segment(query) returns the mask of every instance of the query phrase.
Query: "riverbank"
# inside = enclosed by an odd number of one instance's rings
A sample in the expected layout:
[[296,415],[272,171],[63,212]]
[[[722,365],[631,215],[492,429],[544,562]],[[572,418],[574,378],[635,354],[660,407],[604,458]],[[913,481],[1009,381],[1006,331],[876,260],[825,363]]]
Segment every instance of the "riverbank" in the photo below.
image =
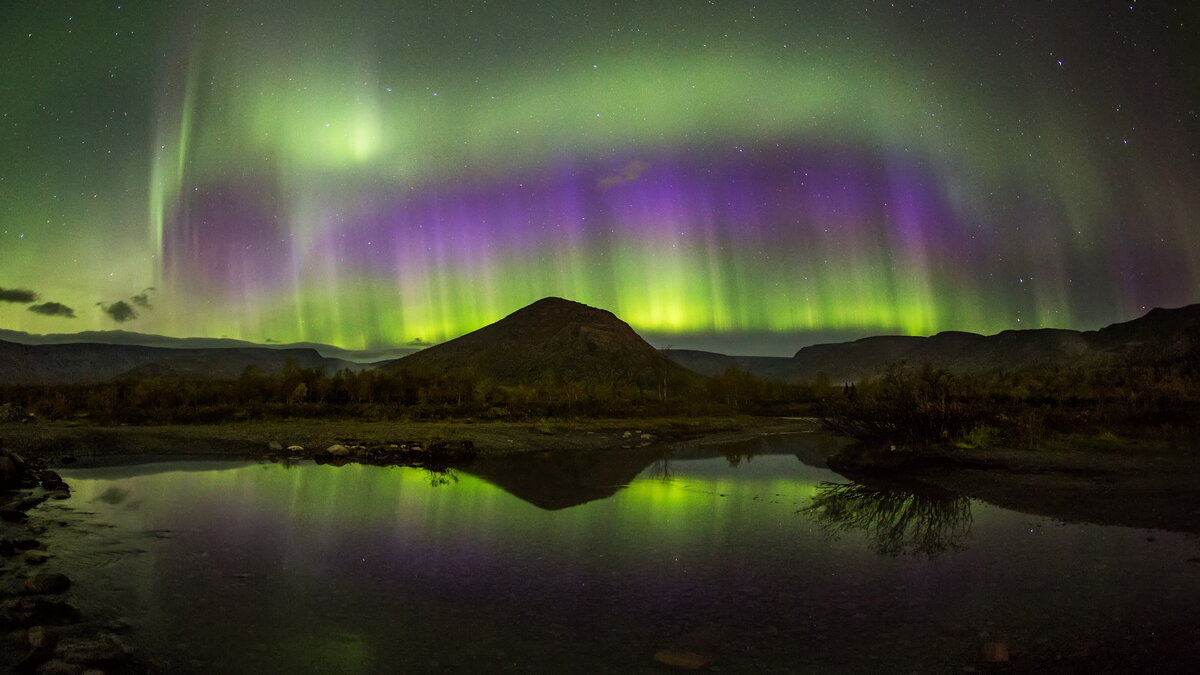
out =
[[538,422],[454,421],[422,422],[374,422],[303,420],[231,423],[214,425],[132,426],[107,427],[52,423],[0,425],[0,437],[5,447],[25,456],[56,460],[66,457],[129,455],[206,455],[261,456],[272,452],[273,443],[284,449],[298,445],[306,456],[318,453],[335,444],[372,446],[393,443],[419,443],[427,447],[436,443],[471,444],[478,456],[501,456],[529,452],[595,450],[640,447],[661,443],[667,448],[679,443],[702,444],[734,442],[766,435],[812,431],[819,425],[815,419],[734,417],[712,418],[547,420]]
[[123,636],[131,627],[122,620],[88,613],[78,608],[74,580],[60,569],[56,559],[64,552],[48,546],[46,540],[52,529],[66,528],[72,524],[60,516],[51,516],[42,505],[49,500],[69,500],[70,488],[56,472],[45,468],[44,462],[26,462],[0,448],[0,672],[76,673],[101,672],[117,673],[144,672],[142,665],[135,663],[134,654]]
[[1055,442],[1036,449],[991,448],[985,449],[929,449],[922,451],[860,454],[851,448],[828,459],[831,467],[855,481],[869,483],[883,479],[898,480],[932,486],[1009,509],[1070,522],[1084,522],[1195,533],[1200,533],[1200,456],[1195,451],[1130,444],[1118,446],[1084,442]]

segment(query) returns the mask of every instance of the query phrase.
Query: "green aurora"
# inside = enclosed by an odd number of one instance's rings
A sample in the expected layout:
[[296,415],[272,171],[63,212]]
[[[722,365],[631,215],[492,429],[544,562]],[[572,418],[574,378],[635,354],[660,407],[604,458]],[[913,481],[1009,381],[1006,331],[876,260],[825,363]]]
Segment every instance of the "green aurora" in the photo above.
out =
[[559,295],[611,310],[658,343],[783,354],[819,337],[1056,326],[1090,328],[1200,296],[1197,104],[1194,7],[1105,3],[1103,10],[985,3],[761,3],[397,3],[104,2],[69,8],[17,1],[0,10],[5,69],[0,75],[0,283],[76,309],[73,320],[0,301],[0,326],[57,333],[117,327],[110,304],[155,289],[120,327],[144,332],[330,343],[350,348],[444,340],[481,326],[545,295]]

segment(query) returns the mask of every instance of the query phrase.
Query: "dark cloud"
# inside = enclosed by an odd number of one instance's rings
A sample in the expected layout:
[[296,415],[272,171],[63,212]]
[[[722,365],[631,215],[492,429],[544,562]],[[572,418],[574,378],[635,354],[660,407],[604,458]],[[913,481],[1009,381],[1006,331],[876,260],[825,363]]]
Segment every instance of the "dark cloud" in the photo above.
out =
[[633,160],[624,166],[619,173],[601,177],[597,183],[597,187],[602,191],[623,184],[635,181],[650,167],[649,163],[642,160]]
[[130,297],[130,301],[134,304],[144,309],[152,309],[149,297],[149,293],[155,290],[152,286],[145,289],[139,294]]
[[0,288],[0,302],[21,303],[31,303],[38,301],[38,295],[33,291],[26,289],[12,289]]
[[55,316],[67,318],[77,318],[72,308],[60,303],[54,302],[46,302],[41,304],[34,304],[27,309],[32,312],[48,316]]
[[98,306],[115,321],[119,323],[123,323],[137,318],[138,314],[130,304],[124,301],[119,301],[112,303],[98,303]]

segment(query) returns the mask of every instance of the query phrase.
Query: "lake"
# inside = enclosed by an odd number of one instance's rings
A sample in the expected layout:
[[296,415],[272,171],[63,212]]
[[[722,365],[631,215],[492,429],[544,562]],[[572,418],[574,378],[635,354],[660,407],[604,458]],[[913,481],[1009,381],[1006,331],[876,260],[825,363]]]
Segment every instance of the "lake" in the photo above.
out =
[[652,659],[662,650],[699,654],[722,672],[920,673],[988,671],[980,656],[983,642],[1003,640],[1013,655],[1006,671],[1045,672],[1068,662],[1119,664],[1129,652],[1159,643],[1196,624],[1200,582],[1199,545],[1192,535],[1085,524],[1064,524],[944,493],[854,484],[819,464],[830,438],[812,433],[663,456],[652,449],[592,454],[534,455],[482,460],[444,475],[410,467],[291,465],[225,460],[171,460],[109,466],[74,466],[61,472],[73,489],[71,500],[44,504],[39,513],[72,524],[45,534],[57,568],[74,577],[78,603],[87,614],[128,620],[133,644],[170,672],[463,672],[625,673],[663,671]]

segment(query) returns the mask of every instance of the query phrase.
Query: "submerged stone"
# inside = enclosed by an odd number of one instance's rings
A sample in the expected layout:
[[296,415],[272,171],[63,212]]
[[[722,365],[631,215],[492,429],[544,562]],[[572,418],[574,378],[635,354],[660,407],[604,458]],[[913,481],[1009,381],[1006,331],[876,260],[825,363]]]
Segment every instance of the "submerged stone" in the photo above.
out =
[[653,661],[659,664],[682,670],[699,670],[709,665],[711,659],[700,654],[688,651],[671,649],[661,649],[654,654]]
[[38,573],[25,580],[21,587],[22,593],[35,594],[53,594],[62,593],[70,588],[71,580],[65,574],[57,573]]
[[64,640],[59,643],[56,653],[61,659],[71,663],[92,664],[123,661],[129,658],[131,652],[121,639],[111,633],[101,633],[92,637]]
[[1006,640],[990,640],[983,643],[981,649],[983,661],[990,663],[1004,663],[1010,661],[1010,646]]

